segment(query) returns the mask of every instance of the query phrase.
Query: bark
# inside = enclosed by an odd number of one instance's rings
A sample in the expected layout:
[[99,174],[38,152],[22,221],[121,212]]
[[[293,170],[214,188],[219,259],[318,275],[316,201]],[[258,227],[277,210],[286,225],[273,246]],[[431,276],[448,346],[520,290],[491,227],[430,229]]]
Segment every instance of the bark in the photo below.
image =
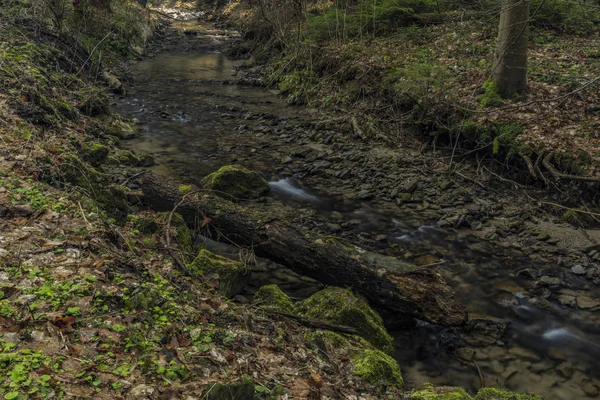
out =
[[[313,238],[301,229],[244,206],[232,203],[211,194],[200,192],[188,202],[181,205],[177,210],[190,225],[195,225],[200,212],[210,219],[216,228],[229,239],[241,245],[250,246],[258,256],[270,259],[299,273],[316,279],[328,285],[351,288],[355,292],[365,297],[374,307],[444,326],[458,326],[464,324],[466,317],[465,307],[455,300],[453,292],[440,275],[432,271],[420,269],[391,257],[363,250],[356,246],[345,244],[334,238]],[[143,203],[158,211],[170,211],[181,199],[177,185],[148,172],[142,181]]]
[[504,98],[510,97],[518,93],[524,93],[527,88],[526,83],[527,61],[528,33],[529,7],[529,0],[504,0],[500,19],[495,61],[493,72],[493,80],[497,83],[500,96]]

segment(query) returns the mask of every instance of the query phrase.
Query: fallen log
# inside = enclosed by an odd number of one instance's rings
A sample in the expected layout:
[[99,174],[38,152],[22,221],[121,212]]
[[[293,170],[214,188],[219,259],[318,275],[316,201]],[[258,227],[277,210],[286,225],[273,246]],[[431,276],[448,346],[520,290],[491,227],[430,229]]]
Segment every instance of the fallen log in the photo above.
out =
[[[367,251],[356,246],[345,244],[335,238],[313,238],[301,229],[245,206],[230,202],[207,192],[198,192],[176,209],[190,225],[195,225],[199,215],[209,218],[218,230],[237,244],[251,247],[257,255],[286,266],[298,273],[314,278],[327,285],[347,287],[366,298],[373,307],[444,326],[460,326],[466,322],[466,312],[464,306],[455,300],[453,292],[440,275],[430,270],[419,269],[398,259]],[[181,200],[182,196],[174,183],[149,172],[144,177],[141,183],[144,204],[157,211],[171,211]]]

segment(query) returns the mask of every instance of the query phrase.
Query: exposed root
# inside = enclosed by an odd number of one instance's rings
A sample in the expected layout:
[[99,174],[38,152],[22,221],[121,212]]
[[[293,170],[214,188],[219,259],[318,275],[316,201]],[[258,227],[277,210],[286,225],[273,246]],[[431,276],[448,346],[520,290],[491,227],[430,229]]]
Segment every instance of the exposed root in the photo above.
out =
[[532,162],[531,158],[527,155],[522,155],[522,157],[526,164],[528,168],[530,174],[533,178],[538,179],[538,177],[534,168],[533,162]]
[[550,152],[542,159],[542,163],[545,168],[549,171],[556,180],[568,180],[590,182],[600,182],[600,178],[591,176],[582,176],[576,175],[564,174],[558,171],[551,163],[555,153]]

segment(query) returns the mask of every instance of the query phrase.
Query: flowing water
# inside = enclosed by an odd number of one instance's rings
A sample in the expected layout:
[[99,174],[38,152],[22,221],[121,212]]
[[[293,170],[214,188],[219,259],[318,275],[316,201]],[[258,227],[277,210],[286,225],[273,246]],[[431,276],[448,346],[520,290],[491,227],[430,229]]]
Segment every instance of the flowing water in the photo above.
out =
[[[517,249],[500,247],[465,234],[461,235],[410,220],[389,210],[378,210],[361,203],[304,187],[292,177],[279,177],[290,172],[281,161],[294,150],[295,145],[288,133],[312,117],[304,109],[291,107],[274,93],[266,89],[236,84],[236,64],[218,50],[231,39],[208,26],[187,22],[178,27],[203,38],[210,45],[198,48],[179,48],[133,64],[128,92],[115,106],[118,112],[136,119],[142,130],[140,137],[126,143],[133,151],[152,153],[157,163],[156,172],[180,177],[185,181],[198,183],[202,177],[226,164],[238,163],[271,176],[271,204],[313,211],[316,218],[352,231],[353,235],[372,241],[372,247],[393,256],[411,257],[425,268],[433,268],[441,273],[473,315],[482,314],[481,321],[489,330],[467,332],[461,329],[439,327],[420,322],[414,327],[402,330],[392,326],[397,346],[396,355],[408,386],[417,387],[426,382],[464,386],[474,391],[482,385],[499,385],[514,390],[541,394],[550,399],[577,399],[595,395],[595,385],[599,386],[600,322],[594,301],[583,309],[568,308],[556,301],[558,295],[577,301],[600,298],[599,290],[583,278],[564,277],[560,283],[562,288],[551,291],[531,278],[533,270],[541,275],[560,276],[555,265],[541,258],[533,259]],[[305,297],[322,287],[319,283],[264,260],[258,260],[250,293],[262,284],[275,282],[295,297]],[[497,341],[494,337],[499,321],[508,321],[508,327]],[[217,251],[228,253],[214,243],[206,242]],[[383,316],[390,322],[393,316]]]

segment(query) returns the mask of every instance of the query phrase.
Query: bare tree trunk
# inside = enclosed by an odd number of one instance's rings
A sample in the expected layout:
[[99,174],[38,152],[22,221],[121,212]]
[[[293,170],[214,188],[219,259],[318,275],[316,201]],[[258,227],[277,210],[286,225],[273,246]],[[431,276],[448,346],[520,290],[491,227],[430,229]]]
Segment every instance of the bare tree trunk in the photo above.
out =
[[498,86],[501,97],[506,98],[518,93],[524,93],[527,88],[526,83],[527,61],[528,33],[529,7],[529,0],[504,0],[500,19],[496,53],[493,72],[493,80]]

